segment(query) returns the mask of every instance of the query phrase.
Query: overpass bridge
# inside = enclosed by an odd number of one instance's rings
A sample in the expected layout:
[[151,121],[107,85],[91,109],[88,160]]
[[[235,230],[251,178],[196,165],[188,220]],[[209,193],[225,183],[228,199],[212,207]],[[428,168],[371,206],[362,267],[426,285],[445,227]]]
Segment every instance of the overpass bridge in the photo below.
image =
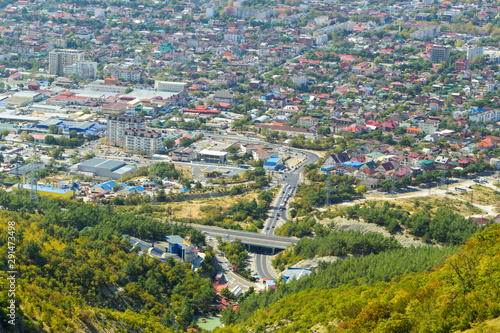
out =
[[246,231],[225,229],[216,227],[197,225],[192,224],[191,227],[205,233],[205,234],[214,238],[220,237],[225,241],[231,241],[236,239],[240,239],[242,243],[249,247],[253,246],[257,247],[268,248],[274,252],[274,250],[283,250],[293,244],[296,244],[299,240],[298,238],[270,235]]

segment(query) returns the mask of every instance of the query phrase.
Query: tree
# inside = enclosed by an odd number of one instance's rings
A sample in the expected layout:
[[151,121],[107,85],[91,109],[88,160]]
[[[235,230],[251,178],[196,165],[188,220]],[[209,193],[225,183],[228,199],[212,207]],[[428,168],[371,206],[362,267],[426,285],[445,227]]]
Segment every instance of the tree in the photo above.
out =
[[128,94],[132,92],[133,90],[133,88],[132,87],[128,87],[124,92],[126,94]]
[[51,124],[53,125],[49,125],[49,133],[54,134],[58,134],[59,132],[59,127],[57,125]]
[[63,154],[65,151],[66,150],[62,147],[58,147],[54,149],[53,149],[50,155],[53,158],[57,160],[57,159],[61,159]]
[[166,148],[167,149],[172,149],[175,145],[175,141],[172,139],[167,139],[162,142],[163,144]]
[[177,320],[176,318],[178,324],[183,327],[187,327],[193,320],[193,316],[194,310],[191,305],[191,303],[187,296],[185,296],[181,305],[180,312],[177,317]]

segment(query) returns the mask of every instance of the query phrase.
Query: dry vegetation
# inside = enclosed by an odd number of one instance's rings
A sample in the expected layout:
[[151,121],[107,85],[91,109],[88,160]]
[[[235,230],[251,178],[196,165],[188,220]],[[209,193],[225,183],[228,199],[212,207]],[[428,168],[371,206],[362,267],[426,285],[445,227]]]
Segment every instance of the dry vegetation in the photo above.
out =
[[191,218],[198,219],[203,217],[203,213],[200,208],[204,206],[219,206],[222,208],[227,208],[239,201],[244,200],[249,200],[256,199],[259,195],[256,193],[246,193],[246,194],[231,196],[227,196],[215,198],[209,198],[192,200],[188,201],[178,202],[173,202],[168,204],[162,205],[164,207],[171,206],[173,213],[173,217],[178,218]]
[[453,193],[452,195],[458,198],[469,201],[471,200],[471,192],[473,192],[473,202],[476,204],[488,206],[493,205],[500,208],[500,192],[493,189],[489,187],[480,185],[473,185],[471,190],[465,193]]

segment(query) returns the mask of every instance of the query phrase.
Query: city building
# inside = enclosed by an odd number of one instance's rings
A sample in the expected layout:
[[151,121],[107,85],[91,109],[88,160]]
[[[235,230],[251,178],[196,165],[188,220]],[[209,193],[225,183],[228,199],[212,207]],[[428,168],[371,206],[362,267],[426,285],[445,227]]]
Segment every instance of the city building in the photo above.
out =
[[214,102],[217,103],[227,103],[229,104],[234,103],[235,99],[234,93],[232,91],[222,90],[223,91],[219,91],[215,92],[214,97]]
[[309,116],[299,117],[297,124],[300,126],[305,126],[310,127],[314,125],[319,123],[319,119],[312,117]]
[[186,84],[185,82],[177,82],[159,81],[155,81],[155,89],[159,91],[171,92],[178,93],[184,90],[185,90]]
[[469,45],[467,48],[467,58],[470,62],[475,56],[480,55],[484,55],[484,48],[482,47],[478,47],[478,46],[474,44],[475,45]]
[[122,69],[111,69],[111,74],[113,77],[120,78],[126,81],[136,80],[136,81],[140,80],[141,76],[141,74],[138,70]]
[[109,115],[107,118],[107,126],[108,140],[108,144],[115,146],[120,146],[124,144],[124,134],[125,130],[130,129],[145,129],[145,123],[144,118],[130,116],[120,115]]
[[264,164],[264,166],[263,166],[265,170],[273,170],[271,171],[277,170],[281,168],[283,164],[283,161],[281,157],[270,157]]
[[450,53],[450,47],[446,45],[433,45],[432,49],[431,50],[431,61],[435,63],[439,63],[444,61],[447,62],[449,61]]
[[161,134],[157,132],[143,129],[128,129],[124,131],[125,144],[123,148],[127,152],[153,154],[157,152],[161,149],[162,145]]
[[195,159],[196,159],[196,154],[195,149],[187,147],[183,148],[179,148],[174,151],[172,157],[172,161],[178,161],[189,162]]
[[101,111],[105,114],[120,114],[124,112],[128,109],[128,105],[127,103],[119,102],[113,102],[102,106]]
[[226,152],[217,151],[205,149],[206,150],[201,150],[198,154],[198,159],[201,161],[208,163],[216,163],[225,164],[227,161],[227,157],[228,153]]
[[97,73],[97,62],[84,61],[80,61],[68,66],[63,68],[63,72],[64,76],[68,77],[72,75],[79,79],[90,79],[95,80]]
[[455,70],[459,71],[461,70],[465,70],[469,69],[469,62],[467,58],[461,58],[457,60],[455,64]]
[[84,59],[84,52],[79,50],[67,49],[56,49],[49,52],[49,74],[63,75],[65,67],[72,65],[78,62],[82,62]]

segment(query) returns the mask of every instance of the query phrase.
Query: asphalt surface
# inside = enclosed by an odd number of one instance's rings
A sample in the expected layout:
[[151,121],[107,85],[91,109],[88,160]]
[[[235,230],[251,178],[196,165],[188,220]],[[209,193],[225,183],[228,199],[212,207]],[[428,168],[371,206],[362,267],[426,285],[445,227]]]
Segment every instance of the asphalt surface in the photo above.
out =
[[290,245],[298,242],[298,239],[289,237],[278,236],[270,234],[262,234],[253,232],[236,230],[225,229],[216,227],[197,225],[190,225],[190,226],[205,233],[206,235],[215,238],[219,236],[225,241],[229,240],[230,241],[237,239],[241,239],[243,243],[258,246],[262,243],[262,246],[273,246],[277,248],[284,249]]
[[[310,152],[297,149],[291,149],[292,152],[303,154],[306,158],[306,160],[296,167],[294,171],[284,173],[281,181],[282,187],[273,205],[270,209],[270,216],[264,225],[263,231],[262,232],[267,235],[272,235],[275,229],[278,225],[281,219],[286,222],[288,220],[288,205],[291,198],[295,193],[297,187],[301,182],[303,166],[309,164],[316,163],[319,158],[316,154]],[[256,271],[261,278],[267,277],[272,278],[276,278],[278,277],[271,265],[270,254],[266,253],[256,253],[255,257]],[[282,204],[284,209],[279,209]]]

